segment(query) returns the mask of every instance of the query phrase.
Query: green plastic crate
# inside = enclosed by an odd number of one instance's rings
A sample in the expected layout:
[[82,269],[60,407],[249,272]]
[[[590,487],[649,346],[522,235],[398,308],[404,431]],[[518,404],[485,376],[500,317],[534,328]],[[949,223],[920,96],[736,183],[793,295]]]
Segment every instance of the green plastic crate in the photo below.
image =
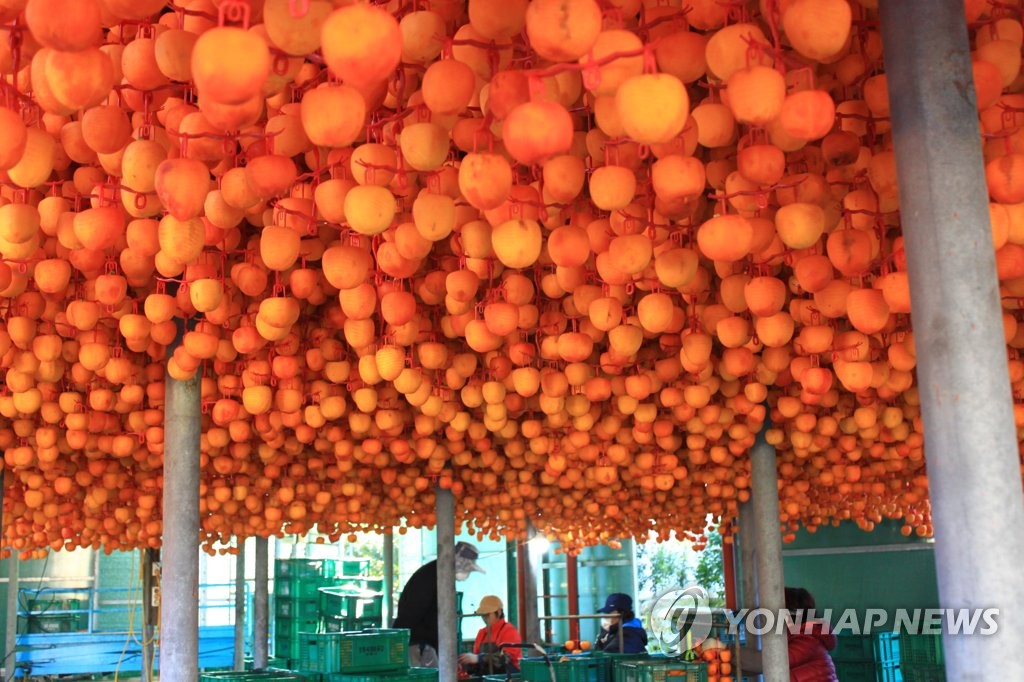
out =
[[409,631],[405,629],[381,629],[341,633],[340,655],[341,659],[341,671],[350,673],[365,672],[390,671],[408,666],[408,651]]
[[298,667],[290,671],[295,675],[301,677],[304,682],[323,682],[323,675],[316,672],[303,670]]
[[413,667],[391,671],[356,673],[333,673],[324,675],[322,682],[438,682],[438,670],[434,668]]
[[[596,682],[601,670],[605,669],[607,662],[603,659],[587,654],[582,655],[558,656],[549,656],[551,668],[554,672],[555,682]],[[527,657],[520,660],[520,669],[523,682],[551,682],[551,673],[544,658],[540,657]]]
[[369,572],[370,559],[348,558],[341,560],[341,575],[346,576],[367,576]]
[[834,661],[853,662],[867,662],[879,664],[897,663],[900,659],[899,636],[890,632],[867,635],[837,635],[837,647],[830,653]]
[[299,647],[299,669],[320,673],[328,673],[341,672],[341,657],[340,653],[342,633],[311,633],[302,635]]
[[292,682],[302,679],[300,675],[286,671],[272,670],[262,671],[228,671],[203,673],[199,677],[199,682]]
[[303,599],[314,600],[319,599],[319,592],[322,588],[334,586],[334,578],[305,579],[294,578],[276,579],[275,586],[275,598]]
[[505,682],[510,679],[514,682],[521,681],[521,674],[512,673],[511,678],[506,674],[484,675],[482,678],[484,682]]
[[349,619],[381,619],[383,612],[383,594],[350,586],[324,587],[319,589],[320,610],[324,615],[337,616]]
[[629,662],[641,661],[650,659],[650,655],[646,653],[629,653],[625,654],[617,653],[612,653],[594,652],[592,656],[604,663],[597,668],[596,682],[619,682],[622,676],[620,668],[622,664]]
[[707,682],[708,674],[707,664],[686,662],[676,659],[666,660],[645,660],[621,663],[621,682]]
[[279,597],[275,599],[275,617],[278,618],[305,620],[316,619],[320,617],[321,609],[321,603],[319,599],[296,599]]
[[322,627],[317,631],[328,632],[347,632],[351,633],[369,630],[378,630],[382,628],[382,617],[368,618],[346,618],[338,616],[332,616],[324,615],[321,620]]
[[340,640],[339,651],[340,663],[337,672],[353,673],[391,671],[408,667],[408,643],[410,634],[408,629],[380,629],[355,632],[330,633]]
[[317,579],[324,577],[333,577],[335,570],[332,560],[294,559],[276,559],[275,565],[274,579],[292,578],[303,580]]
[[903,682],[946,682],[946,675],[944,665],[937,665],[911,664],[909,665],[901,665],[901,671]]
[[316,632],[320,631],[320,619],[317,617],[296,618],[276,617],[275,624],[275,637],[285,637],[293,639],[303,633]]
[[901,633],[899,637],[899,660],[903,665],[944,666],[944,656],[941,635],[912,635]]
[[844,682],[898,682],[902,680],[899,667],[897,663],[880,664],[869,661],[834,661],[838,679]]

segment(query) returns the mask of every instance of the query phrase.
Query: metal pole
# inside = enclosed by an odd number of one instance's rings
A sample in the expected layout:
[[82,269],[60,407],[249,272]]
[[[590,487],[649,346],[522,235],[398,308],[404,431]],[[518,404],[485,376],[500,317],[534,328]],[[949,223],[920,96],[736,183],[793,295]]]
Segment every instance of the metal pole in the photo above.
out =
[[[782,616],[785,606],[784,585],[779,510],[778,479],[775,448],[767,443],[762,431],[751,451],[752,487],[752,498],[755,521],[756,553],[759,605],[773,614],[776,618]],[[789,679],[788,635],[785,629],[778,628],[773,620],[772,627],[761,637],[763,673],[766,680],[772,681]]]
[[236,542],[238,552],[236,556],[235,603],[234,646],[233,668],[238,671],[244,670],[245,664],[245,631],[246,593],[245,566],[245,538],[237,537]]
[[517,541],[513,541],[509,543],[514,553],[515,573],[515,585],[516,605],[520,632],[525,633],[525,626],[527,622],[525,591],[526,593],[526,583],[525,579],[526,571],[526,563],[524,558],[526,551],[525,545]]
[[998,633],[988,637],[944,636],[947,679],[980,680],[988,675],[976,662],[982,660],[1005,679],[1024,679],[1024,661],[1010,637],[1024,629],[1024,573],[1024,544],[1019,541],[1024,523],[1024,507],[1007,358],[989,218],[988,194],[973,84],[970,46],[963,11],[951,3],[929,3],[925,12],[918,3],[882,1],[881,20],[900,193],[901,215],[913,306],[918,381],[925,435],[939,594],[943,606],[954,608],[1001,607]]
[[530,542],[538,535],[531,522],[528,526],[527,537],[527,543],[519,548],[522,558],[522,584],[521,602],[520,609],[524,616],[524,621],[521,625],[521,630],[524,634],[527,642],[541,642],[540,622],[538,618],[538,567],[540,560],[538,553],[534,551],[535,543]]
[[146,548],[141,550],[142,597],[143,601],[141,610],[143,622],[142,629],[143,636],[142,643],[142,666],[141,677],[144,682],[153,682],[154,656],[154,625],[158,618],[158,610],[154,608],[154,577],[153,572],[154,556],[154,550]]
[[458,635],[457,629],[458,623],[456,608],[454,496],[451,491],[436,487],[436,514],[438,629],[439,639],[438,660],[439,682],[457,682]]
[[[576,555],[567,555],[566,560],[567,592],[568,605],[567,603],[567,611],[569,616],[575,616],[579,614],[578,564]],[[578,619],[573,618],[569,620],[569,639],[577,641],[580,637],[580,628]]]
[[8,563],[7,604],[7,614],[5,640],[5,654],[4,667],[7,680],[14,680],[17,667],[16,647],[17,643],[17,630],[19,606],[19,567],[20,561],[17,551],[12,548]]
[[268,549],[269,543],[267,537],[255,537],[254,603],[253,609],[254,629],[253,660],[253,669],[260,670],[267,668],[269,660],[268,652],[269,638],[269,578],[268,574],[269,554]]
[[734,542],[726,542],[723,537],[721,556],[723,568],[726,608],[731,609],[737,608],[737,595],[735,575],[734,548]]
[[395,616],[394,609],[394,538],[392,528],[385,532],[383,539],[384,583],[384,604],[385,614],[384,623],[385,627],[389,626],[393,621]]
[[[200,377],[198,372],[191,380],[181,381],[165,376],[163,496],[163,516],[162,573],[162,602],[160,632],[160,669],[162,682],[197,682],[198,676],[199,563],[198,558],[201,414],[200,405]],[[179,340],[185,325],[179,322]]]

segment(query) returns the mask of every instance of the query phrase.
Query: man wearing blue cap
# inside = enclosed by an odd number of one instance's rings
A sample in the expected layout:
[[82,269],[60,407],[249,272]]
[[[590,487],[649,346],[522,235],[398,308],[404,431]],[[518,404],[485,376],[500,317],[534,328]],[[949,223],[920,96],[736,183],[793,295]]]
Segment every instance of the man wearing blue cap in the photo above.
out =
[[[645,653],[648,637],[640,621],[633,612],[633,602],[631,597],[623,593],[613,593],[607,598],[604,606],[597,612],[610,615],[601,619],[601,632],[596,641],[597,650],[607,653]],[[622,628],[621,649],[619,631]]]

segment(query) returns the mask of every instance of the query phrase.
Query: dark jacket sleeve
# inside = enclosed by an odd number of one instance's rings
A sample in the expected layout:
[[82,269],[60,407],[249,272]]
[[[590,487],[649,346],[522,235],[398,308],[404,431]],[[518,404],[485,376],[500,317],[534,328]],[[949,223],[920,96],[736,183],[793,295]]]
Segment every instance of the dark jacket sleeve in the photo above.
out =
[[438,648],[438,630],[437,573],[437,565],[435,560],[424,565],[411,576],[400,595],[394,627],[410,629],[410,644],[427,644]]
[[607,630],[602,630],[597,640],[597,648],[605,653],[645,653],[648,638],[644,628],[625,626],[622,632],[623,650],[620,652],[619,645],[618,624]]

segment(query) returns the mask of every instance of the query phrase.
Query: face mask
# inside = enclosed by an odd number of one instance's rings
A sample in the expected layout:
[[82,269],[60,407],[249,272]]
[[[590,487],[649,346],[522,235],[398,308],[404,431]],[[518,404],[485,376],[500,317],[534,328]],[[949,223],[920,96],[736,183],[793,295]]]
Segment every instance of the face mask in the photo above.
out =
[[456,571],[455,576],[456,581],[463,581],[468,579],[470,572],[464,571]]
[[615,620],[612,618],[601,618],[601,625],[604,629],[608,629],[614,624]]

